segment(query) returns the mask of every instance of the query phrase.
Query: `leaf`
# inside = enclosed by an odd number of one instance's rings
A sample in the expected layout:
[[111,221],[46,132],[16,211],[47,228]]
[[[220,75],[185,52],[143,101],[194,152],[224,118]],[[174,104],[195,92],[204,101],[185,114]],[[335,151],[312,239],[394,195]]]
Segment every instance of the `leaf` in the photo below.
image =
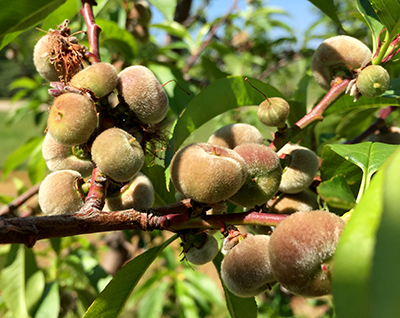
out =
[[398,0],[370,0],[371,4],[373,8],[380,20],[390,33],[395,32],[393,33],[397,33],[400,26],[400,4]]
[[[252,87],[246,82],[244,77],[237,76],[230,77],[218,80],[210,85],[195,97],[194,97],[180,116],[174,129],[172,138],[170,141],[170,148],[167,153],[166,158],[166,163],[169,163],[173,155],[179,148],[186,138],[198,128],[211,119],[231,109],[243,106],[258,105],[265,99],[263,95]],[[268,96],[282,97],[282,95],[274,88],[255,79],[250,79],[251,83]]]
[[373,46],[373,52],[375,52],[377,48],[378,38],[380,33],[383,29],[384,27],[373,9],[370,2],[367,0],[358,0],[356,4],[358,10],[364,19],[365,23],[368,27],[371,32]]
[[327,181],[321,183],[317,188],[318,193],[324,201],[325,200],[330,206],[348,210],[349,210],[355,205],[356,201],[346,180],[342,175],[338,175]]
[[46,170],[47,166],[42,154],[42,145],[44,140],[43,136],[42,142],[38,144],[32,152],[29,159],[28,164],[28,170],[29,178],[32,184],[36,184],[42,181],[44,178],[46,174]]
[[389,160],[387,165],[382,173],[383,174],[382,201],[381,207],[383,211],[380,224],[376,234],[376,238],[375,253],[373,257],[371,277],[369,284],[370,297],[374,301],[369,303],[372,317],[397,317],[400,310],[400,303],[396,300],[400,299],[400,292],[398,287],[400,283],[400,278],[398,274],[398,265],[400,262],[400,249],[397,244],[400,238],[400,225],[399,204],[400,182],[399,184],[400,168],[400,148]]
[[34,1],[26,0],[13,0],[12,2],[5,0],[0,0],[0,7],[2,8],[0,11],[0,49],[1,49],[20,33],[25,30],[33,27],[48,16],[52,12],[65,2],[65,0],[38,0]]
[[192,41],[191,36],[186,28],[181,24],[175,21],[163,21],[163,22],[155,24],[151,24],[150,27],[155,28],[161,29],[165,31],[169,34],[174,36],[185,40],[193,47],[195,46],[194,42]]
[[66,0],[64,4],[62,5],[49,15],[46,18],[41,26],[41,29],[46,30],[51,29],[49,28],[55,29],[66,19],[72,20],[70,19],[75,16],[79,11],[81,6],[81,1],[77,0]]
[[157,247],[151,248],[128,263],[119,271],[88,309],[83,318],[95,318],[99,317],[106,318],[113,318],[117,317],[123,308],[127,299],[137,284],[139,280],[143,275],[151,264],[162,251],[167,246],[177,238],[177,234]]
[[42,135],[41,137],[35,137],[31,139],[13,152],[8,156],[4,164],[3,171],[4,172],[3,177],[3,181],[7,176],[7,175],[21,164],[28,158],[38,145],[42,143],[43,139]]
[[101,27],[102,31],[100,34],[100,46],[106,46],[111,47],[112,51],[117,51],[118,53],[123,55],[125,59],[129,62],[135,57],[137,56],[138,50],[136,41],[134,37],[131,33],[126,30],[121,28],[116,22],[105,20],[97,18],[96,23]]
[[336,315],[341,318],[370,317],[370,312],[369,305],[371,301],[369,297],[370,289],[371,288],[368,284],[368,279],[370,275],[375,242],[375,234],[379,224],[382,211],[382,205],[383,195],[382,191],[383,185],[383,173],[381,171],[376,174],[367,190],[359,203],[355,208],[351,217],[342,233],[334,258],[335,264],[332,289],[334,298]]
[[181,281],[178,276],[178,278],[175,282],[175,288],[176,296],[178,301],[184,317],[187,318],[199,318],[198,311],[195,301],[189,296],[185,285],[182,280]]
[[42,300],[38,309],[35,314],[34,318],[58,318],[60,313],[60,304],[59,285],[57,281],[54,281],[46,286],[46,290],[44,294],[44,298]]
[[138,305],[138,318],[157,318],[162,316],[163,310],[163,300],[166,296],[167,290],[171,287],[171,283],[167,281],[161,281],[151,290],[145,294],[143,298],[140,301]]
[[220,274],[221,267],[221,263],[223,259],[223,255],[219,252],[213,261],[214,265],[215,266],[221,280],[225,295],[227,307],[230,314],[232,318],[240,318],[244,317],[249,318],[257,318],[257,305],[254,297],[248,298],[242,298],[232,294],[226,287],[223,282],[221,278],[221,272]]
[[149,0],[148,2],[152,5],[156,7],[165,17],[168,21],[173,21],[175,12],[175,9],[177,5],[177,0]]
[[337,10],[333,1],[334,0],[309,0],[309,2],[310,2],[319,9],[331,19],[339,28],[343,30],[343,26],[342,26],[340,21],[337,16],[336,13]]

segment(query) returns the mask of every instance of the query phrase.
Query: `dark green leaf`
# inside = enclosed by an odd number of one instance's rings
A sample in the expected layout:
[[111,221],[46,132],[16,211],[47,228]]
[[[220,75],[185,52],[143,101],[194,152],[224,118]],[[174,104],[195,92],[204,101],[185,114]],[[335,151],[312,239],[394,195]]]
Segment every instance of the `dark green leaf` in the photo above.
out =
[[41,26],[42,30],[47,30],[51,28],[56,29],[65,19],[69,19],[69,20],[78,13],[81,6],[81,1],[77,0],[66,0],[66,2],[53,12],[49,15],[46,18]]
[[[179,148],[186,138],[198,128],[211,119],[231,109],[243,106],[258,105],[266,98],[247,83],[244,77],[238,76],[234,76],[219,80],[210,85],[194,98],[190,102],[179,118],[173,132],[173,136],[170,142],[170,148],[167,154],[166,162],[168,163],[172,156]],[[251,83],[268,96],[282,97],[282,95],[274,88],[255,79],[250,79]]]
[[155,197],[154,206],[161,206],[173,203],[176,201],[175,197],[175,193],[171,186],[169,191],[167,190],[165,180],[166,180],[164,168],[158,165],[154,165],[150,167],[144,166],[141,171],[143,173],[150,179],[153,185],[154,189]]
[[383,29],[384,27],[381,22],[380,22],[378,17],[372,7],[370,1],[366,0],[358,0],[356,4],[357,8],[364,19],[365,23],[368,27],[372,36],[372,40],[373,46],[374,46],[373,51],[375,51],[377,47],[378,38],[380,33]]
[[335,130],[337,137],[341,137],[350,140],[356,137],[367,129],[376,119],[373,115],[376,111],[376,108],[357,108],[346,113],[341,119]]
[[58,318],[60,313],[60,304],[59,285],[57,281],[50,283],[46,286],[46,290],[43,298],[38,309],[35,314],[34,318]]
[[398,0],[370,0],[371,4],[373,8],[380,20],[390,33],[397,33],[400,26],[400,4]]
[[161,245],[148,250],[125,265],[115,276],[88,309],[83,318],[95,318],[99,317],[106,318],[113,318],[118,317],[118,315],[122,309],[127,299],[137,284],[139,280],[143,275],[151,264],[162,251],[167,246],[178,237],[175,235]]
[[173,21],[175,12],[175,9],[177,4],[177,0],[149,0],[148,2],[152,5],[156,7],[165,17],[168,21]]
[[390,81],[389,86],[387,90],[384,94],[385,97],[395,98],[399,98],[400,96],[400,78],[395,78]]
[[399,204],[400,184],[399,180],[400,172],[400,150],[398,150],[389,160],[383,171],[383,187],[381,187],[383,201],[381,207],[383,211],[380,224],[376,236],[375,253],[373,257],[373,263],[369,289],[373,302],[369,303],[371,310],[371,317],[397,317],[400,311],[400,303],[396,300],[400,299],[400,291],[398,287],[400,284],[400,277],[398,274],[398,265],[400,262],[400,249],[397,243],[400,239],[400,223]]
[[322,199],[326,201],[330,206],[336,207],[341,209],[350,210],[355,204],[355,200],[350,188],[346,180],[342,175],[338,175],[327,181],[323,182],[318,186],[317,190]]
[[368,285],[368,280],[370,275],[375,242],[375,235],[379,224],[382,211],[383,181],[383,176],[382,171],[377,173],[361,200],[354,210],[351,218],[348,222],[341,236],[334,258],[335,266],[333,278],[333,293],[336,313],[337,317],[345,318],[364,317],[371,317],[370,313],[370,292],[373,287]]
[[65,0],[38,0],[34,1],[26,0],[13,0],[12,2],[5,0],[0,0],[0,7],[2,8],[0,11],[0,50],[16,36],[11,34],[15,32],[21,33],[20,32],[33,27],[48,16],[52,12],[65,2]]
[[319,9],[331,19],[338,26],[343,30],[341,23],[336,14],[336,8],[334,3],[333,0],[309,0],[311,3]]
[[[221,283],[222,283],[226,299],[227,308],[232,318],[240,318],[244,317],[249,318],[257,318],[257,305],[254,297],[248,298],[242,298],[232,294],[226,287],[221,279]],[[219,252],[213,261],[214,264],[220,277],[221,278],[220,270],[221,268],[221,263],[223,259],[223,255]]]

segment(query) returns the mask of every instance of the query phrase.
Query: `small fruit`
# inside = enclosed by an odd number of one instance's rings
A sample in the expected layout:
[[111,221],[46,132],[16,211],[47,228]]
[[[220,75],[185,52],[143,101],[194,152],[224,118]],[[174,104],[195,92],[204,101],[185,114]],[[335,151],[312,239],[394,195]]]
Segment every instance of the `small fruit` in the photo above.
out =
[[331,263],[341,233],[346,223],[338,216],[332,213],[325,211],[311,211],[309,212],[298,212],[291,215],[278,224],[271,236],[269,248],[269,255],[272,272],[278,282],[292,293],[307,297],[315,297],[325,295],[330,293],[331,281]]
[[90,155],[86,152],[76,147],[65,146],[59,143],[52,137],[50,133],[47,133],[42,146],[42,154],[48,168],[52,172],[60,170],[73,170],[78,172],[84,177],[90,176],[93,169],[93,164],[91,160]]
[[289,115],[290,111],[290,106],[288,102],[282,98],[278,97],[272,97],[262,102],[258,107],[257,116],[260,122],[267,126],[272,127],[281,127],[285,125],[285,122]]
[[91,151],[92,151],[92,158],[101,172],[117,182],[124,182],[128,181],[137,174],[144,164],[145,156],[141,146],[134,137],[122,129],[116,128],[111,128],[104,131],[94,140]]
[[118,92],[130,109],[143,124],[155,124],[161,122],[164,118],[168,110],[168,98],[163,88],[151,70],[144,66],[136,65],[124,69],[124,70],[119,73],[119,79],[117,87]]
[[87,89],[93,92],[98,98],[102,98],[110,93],[116,88],[118,81],[118,74],[114,66],[109,63],[100,62],[92,65],[82,70],[73,76],[70,83],[74,87]]
[[36,69],[39,74],[45,79],[49,81],[58,81],[60,75],[62,75],[61,70],[57,71],[54,64],[52,61],[52,53],[54,41],[57,41],[57,37],[52,33],[48,33],[39,39],[35,46],[33,56],[33,61]]
[[115,211],[129,209],[133,209],[137,210],[142,211],[149,209],[153,204],[154,200],[154,189],[152,184],[149,178],[142,173],[138,172],[129,183],[125,185],[117,191],[113,193],[107,195],[104,206],[103,211]]
[[243,144],[234,148],[234,151],[238,153],[245,161],[248,169],[246,181],[237,193],[230,197],[229,202],[246,207],[253,207],[256,205],[261,205],[265,203],[277,193],[281,181],[282,173],[282,168],[277,154],[270,148],[264,145],[256,144]]
[[248,236],[227,252],[221,264],[221,278],[228,290],[240,297],[253,297],[263,292],[271,286],[276,280],[272,273],[270,263],[269,248],[270,236],[264,235],[258,235],[254,236]]
[[312,182],[319,168],[319,161],[315,153],[307,148],[297,145],[287,144],[278,152],[278,156],[286,155],[290,155],[290,163],[288,167],[284,168],[281,183],[278,190],[285,193],[297,193],[307,188]]
[[96,114],[94,102],[86,96],[74,93],[65,93],[56,98],[55,99],[48,115],[48,130],[54,139],[61,144],[67,146],[72,146],[82,144],[86,142],[94,131],[97,125],[97,114]]
[[224,126],[213,133],[208,140],[210,144],[224,147],[232,149],[241,144],[248,143],[263,144],[263,137],[259,130],[253,126],[248,124],[240,123],[235,123]]
[[84,204],[84,197],[79,189],[79,185],[84,183],[82,176],[78,172],[70,170],[60,170],[62,171],[57,171],[50,174],[43,180],[40,186],[38,194],[38,199],[41,210],[46,214],[51,215],[69,214],[76,212],[82,208]]
[[184,243],[183,248],[186,259],[190,262],[195,265],[203,265],[213,260],[217,254],[219,250],[217,240],[212,235],[203,233],[201,233],[205,235],[196,235],[187,237],[187,242]]
[[318,203],[314,195],[307,191],[308,190],[304,190],[297,193],[292,194],[286,193],[282,193],[280,196],[270,200],[267,205],[269,213],[276,213],[289,214],[300,211],[312,211],[318,209]]
[[243,158],[238,154],[232,150],[223,147],[210,145],[205,143],[193,143],[182,148],[175,154],[171,162],[171,179],[176,189],[186,197],[191,198],[199,202],[209,203],[213,203],[228,199],[230,197],[238,191],[245,181],[247,176],[247,167]]
[[331,82],[337,75],[351,75],[355,70],[368,63],[371,59],[372,54],[370,50],[367,46],[357,39],[346,35],[342,35],[332,37],[323,41],[320,46],[316,50],[312,59],[311,66],[313,75],[317,83],[324,89],[329,90],[331,86]]
[[389,74],[386,69],[379,65],[370,65],[363,69],[358,75],[356,83],[358,91],[364,96],[371,98],[380,96],[387,90],[389,86],[390,78]]

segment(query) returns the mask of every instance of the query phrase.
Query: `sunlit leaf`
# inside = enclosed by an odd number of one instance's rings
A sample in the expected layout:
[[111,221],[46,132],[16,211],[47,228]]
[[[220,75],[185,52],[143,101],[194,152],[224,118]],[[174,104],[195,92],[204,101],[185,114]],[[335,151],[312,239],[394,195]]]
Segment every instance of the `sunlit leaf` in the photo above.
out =
[[356,204],[355,199],[348,184],[346,180],[342,175],[338,175],[327,181],[321,183],[317,188],[318,193],[322,199],[326,201],[330,206],[336,207],[342,209],[349,210]]
[[309,0],[311,3],[319,9],[330,18],[331,18],[333,22],[343,30],[343,27],[340,21],[337,16],[336,12],[336,8],[334,3],[333,0]]

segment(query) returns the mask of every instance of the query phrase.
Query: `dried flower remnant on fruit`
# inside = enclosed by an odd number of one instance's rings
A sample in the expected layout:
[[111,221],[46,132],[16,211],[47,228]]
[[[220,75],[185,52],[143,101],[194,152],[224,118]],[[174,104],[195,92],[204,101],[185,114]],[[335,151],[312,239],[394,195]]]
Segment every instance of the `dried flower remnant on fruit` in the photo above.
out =
[[136,175],[142,167],[144,163],[145,157],[142,147],[132,135],[121,129],[117,128],[111,128],[104,131],[94,140],[91,151],[93,160],[100,171],[112,179],[118,182],[124,182],[128,181]]
[[139,171],[129,182],[121,188],[116,186],[117,191],[109,193],[111,192],[108,189],[108,193],[103,211],[115,211],[129,209],[134,209],[139,211],[143,211],[150,208],[153,204],[154,200],[154,189],[152,184],[149,178]]
[[366,65],[371,60],[372,54],[369,48],[363,43],[357,39],[346,35],[340,35],[324,40],[314,53],[311,64],[312,73],[317,83],[324,89],[329,90],[331,86],[331,82],[336,76],[351,77],[355,72],[354,70]]
[[251,125],[243,123],[237,123],[224,126],[217,130],[212,134],[208,140],[208,143],[232,149],[242,144],[247,143],[263,144],[264,139],[262,135],[257,128]]
[[94,103],[91,99],[83,95],[72,93],[65,93],[54,99],[54,101],[48,116],[48,130],[54,139],[61,144],[67,146],[72,146],[82,144],[86,142],[94,131],[97,125],[97,115]]
[[215,146],[205,143],[193,143],[182,148],[175,154],[171,162],[171,178],[175,188],[185,196],[199,202],[209,203],[213,203],[228,199],[230,197],[238,191],[245,181],[247,176],[247,167],[243,158],[238,154],[232,150],[223,147]]
[[65,146],[59,143],[52,137],[50,133],[47,133],[42,146],[42,154],[48,168],[52,172],[60,170],[73,170],[78,172],[84,177],[90,176],[93,169],[93,164],[89,153],[84,146],[82,149],[78,147]]
[[331,273],[329,269],[329,265],[335,252],[340,235],[346,223],[338,216],[332,213],[325,211],[311,211],[309,212],[298,212],[291,215],[278,224],[271,236],[269,251],[272,272],[278,282],[292,293],[307,297],[316,297],[329,294],[331,287]]
[[363,96],[371,98],[380,96],[387,90],[389,86],[390,78],[389,74],[386,69],[379,65],[369,65],[361,71],[358,75],[356,82],[357,89]]
[[256,205],[261,205],[265,203],[277,193],[282,177],[282,168],[277,154],[270,148],[264,145],[254,144],[243,144],[234,148],[234,151],[238,153],[245,161],[248,169],[246,181],[237,193],[230,197],[229,202],[246,207],[253,207]]
[[84,197],[79,189],[79,185],[84,183],[82,176],[78,172],[70,170],[64,170],[60,171],[57,171],[50,174],[44,179],[39,188],[38,199],[41,210],[46,214],[51,215],[69,214],[76,212],[82,208],[84,204]]
[[161,122],[166,116],[168,109],[168,98],[163,88],[151,70],[144,66],[136,65],[124,69],[124,70],[119,73],[119,79],[117,87],[118,92],[130,109],[143,124],[155,124]]
[[191,235],[186,236],[186,242],[182,243],[183,245],[183,252],[187,260],[191,263],[195,265],[203,265],[210,262],[214,259],[217,254],[219,250],[217,240],[210,234],[202,233],[199,235]]
[[75,73],[79,72],[84,62],[84,56],[87,50],[84,46],[79,44],[76,38],[70,34],[70,30],[68,27],[69,20],[66,20],[60,25],[58,30],[51,30],[39,40],[35,46],[33,57],[35,67],[40,75],[45,79],[51,81],[59,81],[68,82]]
[[114,66],[109,63],[99,62],[92,65],[82,70],[73,76],[70,83],[73,87],[85,89],[92,91],[96,97],[101,98],[109,94],[116,88],[118,81],[118,74]]
[[297,193],[307,188],[312,182],[319,168],[319,161],[315,153],[307,148],[297,145],[287,144],[278,152],[278,156],[286,155],[290,155],[290,163],[288,167],[284,168],[281,183],[278,190],[285,193]]
[[221,277],[226,287],[234,294],[240,297],[253,297],[267,290],[276,280],[271,270],[268,250],[269,248],[270,237],[266,235],[258,235],[254,236],[249,236],[241,241],[235,246],[227,252],[221,264]]

